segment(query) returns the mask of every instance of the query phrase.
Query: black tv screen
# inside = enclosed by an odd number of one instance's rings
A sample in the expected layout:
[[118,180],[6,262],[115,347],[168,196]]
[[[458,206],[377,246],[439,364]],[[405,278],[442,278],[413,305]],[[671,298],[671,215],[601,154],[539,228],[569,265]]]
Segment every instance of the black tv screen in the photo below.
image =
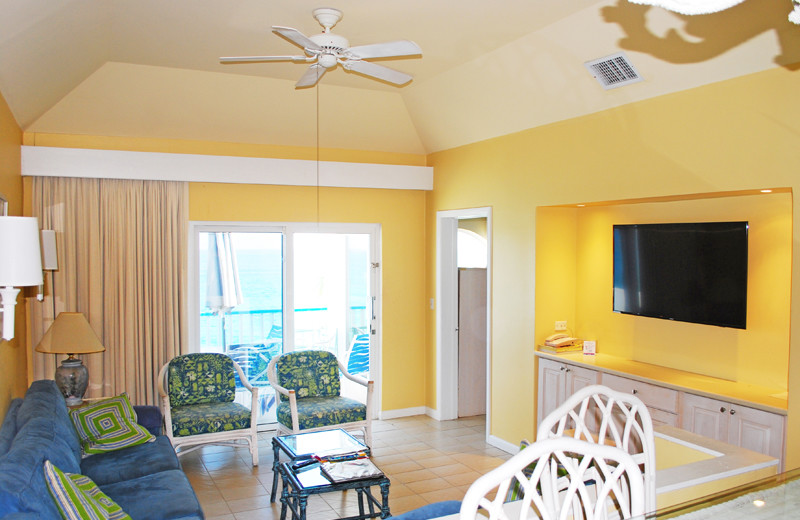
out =
[[613,226],[614,271],[613,276],[613,311],[622,313],[687,322],[742,329],[746,327],[748,257],[748,222],[707,222],[700,223],[638,224]]

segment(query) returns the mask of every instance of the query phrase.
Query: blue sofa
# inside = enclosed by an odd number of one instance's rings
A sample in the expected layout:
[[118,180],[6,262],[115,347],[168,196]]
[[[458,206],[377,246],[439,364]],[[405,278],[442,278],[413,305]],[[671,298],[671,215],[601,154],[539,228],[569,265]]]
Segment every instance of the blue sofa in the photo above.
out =
[[46,458],[64,472],[81,474],[89,477],[134,520],[203,519],[204,515],[194,492],[186,476],[181,469],[175,452],[166,436],[160,435],[160,413],[153,407],[136,407],[138,422],[156,434],[156,441],[111,452],[81,458],[81,447],[62,395],[53,380],[40,380],[33,383],[23,399],[14,399],[0,428],[0,517],[10,519],[60,519],[60,514],[50,495],[44,479],[43,465]]

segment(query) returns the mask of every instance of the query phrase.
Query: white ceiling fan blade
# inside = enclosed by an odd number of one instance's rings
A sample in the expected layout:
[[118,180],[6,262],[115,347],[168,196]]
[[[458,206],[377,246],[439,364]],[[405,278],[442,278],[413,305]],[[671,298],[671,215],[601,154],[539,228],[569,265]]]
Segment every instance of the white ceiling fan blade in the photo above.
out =
[[305,62],[315,59],[304,56],[250,56],[228,57],[223,57],[219,58],[221,63],[231,63],[254,62],[292,61],[295,62]]
[[328,69],[318,64],[311,64],[305,73],[298,81],[295,86],[297,88],[305,88],[315,86]]
[[272,26],[272,30],[276,33],[298,46],[304,49],[319,51],[323,49],[317,44],[297,30],[292,28],[276,26]]
[[404,85],[414,78],[410,75],[399,71],[374,63],[357,60],[344,62],[343,66],[346,70],[350,70],[397,85]]
[[384,58],[404,56],[421,55],[422,51],[416,43],[408,40],[399,40],[397,41],[387,42],[367,45],[352,47],[348,51],[357,58],[364,59]]

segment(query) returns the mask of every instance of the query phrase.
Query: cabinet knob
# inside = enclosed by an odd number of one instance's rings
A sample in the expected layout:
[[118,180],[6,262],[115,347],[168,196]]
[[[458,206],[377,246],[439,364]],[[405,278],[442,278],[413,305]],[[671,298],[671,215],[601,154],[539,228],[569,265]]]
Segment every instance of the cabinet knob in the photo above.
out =
[[636,395],[637,393],[638,395],[638,391],[637,389],[633,389],[632,392],[632,394]]
[[720,410],[721,413],[723,413],[727,410],[726,409],[725,407],[721,407]]
[[733,409],[731,409],[730,412],[731,415],[733,415],[737,412]]
[[560,369],[560,371],[565,371],[566,369],[566,367],[565,366],[561,366]]
[[567,368],[566,371],[567,372],[571,372],[571,369]]

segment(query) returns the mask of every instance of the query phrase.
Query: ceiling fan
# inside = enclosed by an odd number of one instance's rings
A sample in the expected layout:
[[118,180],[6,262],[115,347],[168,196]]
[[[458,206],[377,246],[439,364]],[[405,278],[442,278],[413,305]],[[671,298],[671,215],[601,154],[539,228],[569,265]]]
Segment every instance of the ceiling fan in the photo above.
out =
[[315,86],[325,73],[340,64],[347,71],[351,71],[399,86],[406,84],[413,79],[411,75],[366,60],[414,56],[422,55],[422,51],[417,44],[408,40],[401,40],[360,46],[350,47],[347,39],[329,31],[342,18],[342,12],[332,8],[318,8],[313,11],[313,16],[325,30],[321,33],[308,37],[297,30],[289,27],[273,26],[271,30],[304,50],[305,55],[291,56],[258,56],[220,57],[220,63],[234,63],[288,61],[311,64],[305,73],[296,84],[296,88],[303,88]]

